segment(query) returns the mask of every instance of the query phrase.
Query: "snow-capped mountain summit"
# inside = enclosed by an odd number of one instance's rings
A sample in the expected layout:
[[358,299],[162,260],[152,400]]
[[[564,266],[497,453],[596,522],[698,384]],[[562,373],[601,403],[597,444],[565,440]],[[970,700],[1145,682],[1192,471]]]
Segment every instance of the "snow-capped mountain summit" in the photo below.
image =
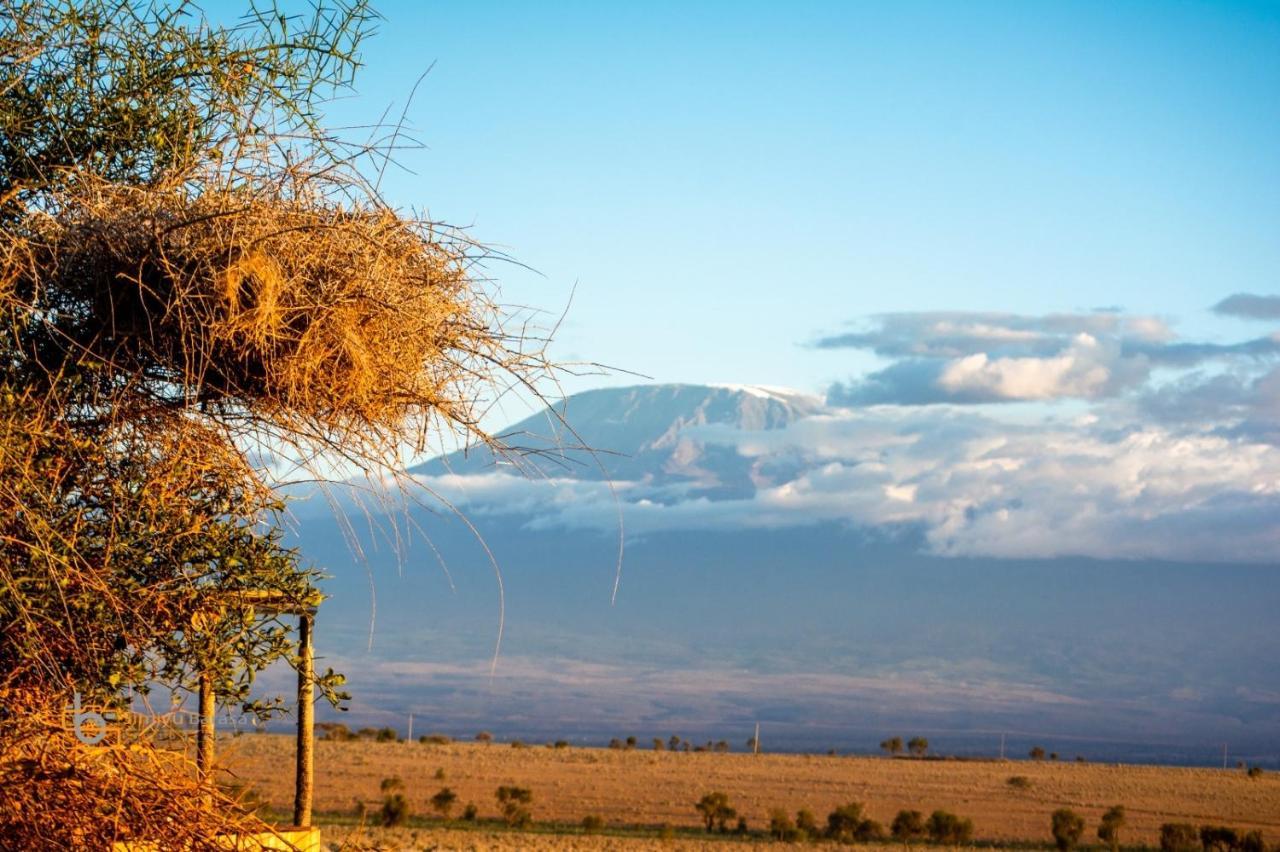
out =
[[[823,399],[797,391],[759,386],[662,384],[593,390],[573,395],[560,404],[517,423],[503,433],[508,443],[522,451],[512,467],[530,474],[593,480],[607,478],[654,483],[688,484],[693,493],[715,498],[752,492],[758,476],[752,459],[743,458],[731,447],[706,440],[714,430],[762,431],[780,429],[825,409]],[[464,455],[460,451],[416,467],[414,473],[432,475],[447,473],[469,474],[494,469],[499,460],[484,449]]]

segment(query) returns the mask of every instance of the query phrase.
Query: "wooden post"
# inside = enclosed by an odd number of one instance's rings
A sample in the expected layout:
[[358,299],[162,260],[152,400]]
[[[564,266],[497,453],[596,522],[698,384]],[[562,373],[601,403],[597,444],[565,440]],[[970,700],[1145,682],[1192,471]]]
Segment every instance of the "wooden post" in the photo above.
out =
[[201,781],[206,780],[213,769],[215,731],[214,724],[215,709],[214,692],[211,678],[207,673],[202,671],[198,679],[197,762],[198,775]]
[[314,767],[314,687],[313,680],[314,654],[312,644],[313,613],[304,612],[299,616],[297,708],[298,716],[297,734],[294,824],[300,827],[309,827],[311,822]]

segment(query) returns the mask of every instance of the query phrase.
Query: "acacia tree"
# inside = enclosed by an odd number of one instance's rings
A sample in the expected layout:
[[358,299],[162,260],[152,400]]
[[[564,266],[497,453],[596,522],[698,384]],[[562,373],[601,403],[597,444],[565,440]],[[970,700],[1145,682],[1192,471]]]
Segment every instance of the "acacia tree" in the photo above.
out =
[[[317,604],[316,572],[280,543],[278,519],[282,506],[256,453],[338,454],[365,468],[391,466],[405,444],[418,447],[441,428],[492,444],[474,413],[489,377],[504,370],[526,385],[544,362],[503,329],[503,318],[468,273],[478,259],[473,243],[386,207],[348,149],[322,131],[319,108],[324,97],[351,82],[373,15],[361,0],[322,0],[306,18],[258,6],[236,27],[215,26],[190,1],[158,6],[136,0],[0,0],[0,624],[0,801],[0,847],[29,849],[110,848],[115,841],[156,839],[191,849],[218,848],[217,832],[253,823],[216,800],[207,780],[191,780],[184,756],[112,737],[89,753],[72,735],[62,710],[73,697],[126,710],[131,695],[153,684],[188,690],[199,672],[210,679],[219,700],[265,716],[277,705],[251,696],[255,671],[294,652],[289,627],[253,603],[260,591],[300,608]],[[341,679],[330,671],[317,679],[322,693],[336,702]]]

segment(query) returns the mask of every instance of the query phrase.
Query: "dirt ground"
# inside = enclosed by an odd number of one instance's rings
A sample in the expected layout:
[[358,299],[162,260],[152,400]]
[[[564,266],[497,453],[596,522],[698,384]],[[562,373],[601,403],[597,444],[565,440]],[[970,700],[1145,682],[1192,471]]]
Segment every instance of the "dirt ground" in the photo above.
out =
[[[483,818],[499,815],[493,791],[500,785],[516,784],[533,790],[533,820],[576,824],[591,813],[614,825],[698,826],[694,804],[704,793],[722,790],[753,829],[765,829],[771,808],[810,808],[822,823],[835,806],[851,801],[863,802],[868,816],[888,826],[899,809],[949,810],[974,820],[976,839],[991,841],[1049,841],[1050,814],[1059,807],[1073,808],[1087,819],[1087,839],[1092,841],[1098,818],[1110,805],[1123,804],[1129,814],[1123,842],[1156,845],[1162,822],[1212,823],[1262,831],[1270,843],[1280,842],[1280,773],[1250,779],[1242,770],[1024,761],[981,762],[797,755],[689,753],[546,747],[513,748],[509,745],[342,742],[317,742],[315,811],[351,814],[362,800],[377,808],[381,779],[398,776],[415,815],[430,815],[429,798],[446,785],[458,793],[457,811],[474,802]],[[287,811],[292,801],[294,740],[286,736],[248,734],[219,741],[220,760],[276,809]],[[508,848],[479,845],[474,832],[463,832],[457,841],[437,839],[450,833],[422,830],[422,848]],[[646,849],[644,839],[597,838],[582,848]],[[534,835],[519,835],[529,840],[519,848],[538,848]],[[1010,785],[1012,776],[1025,776],[1027,786]],[[572,838],[560,837],[551,848],[564,848]]]

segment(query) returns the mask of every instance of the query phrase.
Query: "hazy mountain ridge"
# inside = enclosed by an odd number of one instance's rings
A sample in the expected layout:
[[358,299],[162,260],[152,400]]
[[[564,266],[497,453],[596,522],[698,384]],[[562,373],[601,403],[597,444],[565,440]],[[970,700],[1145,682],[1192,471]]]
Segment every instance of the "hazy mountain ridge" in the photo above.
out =
[[667,384],[593,390],[573,395],[560,404],[518,422],[501,434],[507,442],[520,450],[514,460],[498,459],[485,448],[468,453],[456,452],[410,469],[416,475],[470,474],[498,470],[516,475],[562,477],[590,481],[613,479],[656,485],[689,485],[689,495],[714,499],[751,494],[762,476],[757,459],[745,458],[730,447],[707,443],[697,433],[707,427],[745,431],[776,431],[826,409],[821,398],[796,391],[750,386],[711,386]]
[[[498,589],[487,555],[464,524],[414,508],[410,514],[448,565],[447,577],[423,541],[407,539],[401,554],[367,530],[358,536],[368,563],[353,559],[336,525],[317,517],[305,520],[299,535],[305,554],[332,572],[319,646],[351,675],[357,711],[370,717],[409,710],[461,724],[478,715],[523,732],[583,724],[582,732],[680,721],[683,729],[764,718],[789,726],[799,744],[813,726],[833,732],[893,724],[957,730],[1024,730],[1144,742],[1148,733],[1170,743],[1264,742],[1280,734],[1280,701],[1272,688],[1280,664],[1267,650],[1274,608],[1280,605],[1280,574],[1268,566],[1179,561],[1006,558],[930,554],[924,528],[909,523],[865,528],[843,518],[777,526],[653,528],[632,534],[648,503],[666,500],[755,512],[761,503],[750,498],[832,465],[805,443],[810,429],[836,416],[816,398],[768,389],[665,385],[592,391],[569,398],[564,410],[585,443],[619,453],[599,457],[622,490],[628,542],[617,603],[610,606],[617,552],[616,525],[574,528],[545,523],[551,503],[610,502],[590,455],[568,449],[566,465],[541,460],[541,471],[568,484],[539,484],[477,455],[436,459],[413,470],[421,478],[481,484],[477,501],[464,505],[500,566],[505,589],[504,659],[494,686],[486,677],[498,623]],[[846,470],[876,467],[875,446],[913,441],[915,423],[876,422],[843,438]],[[555,433],[544,413],[511,427],[521,442],[556,447]],[[946,444],[963,441],[970,421],[935,415]],[[567,687],[552,670],[565,665],[596,672]],[[371,651],[366,643],[376,594],[377,615]]]

